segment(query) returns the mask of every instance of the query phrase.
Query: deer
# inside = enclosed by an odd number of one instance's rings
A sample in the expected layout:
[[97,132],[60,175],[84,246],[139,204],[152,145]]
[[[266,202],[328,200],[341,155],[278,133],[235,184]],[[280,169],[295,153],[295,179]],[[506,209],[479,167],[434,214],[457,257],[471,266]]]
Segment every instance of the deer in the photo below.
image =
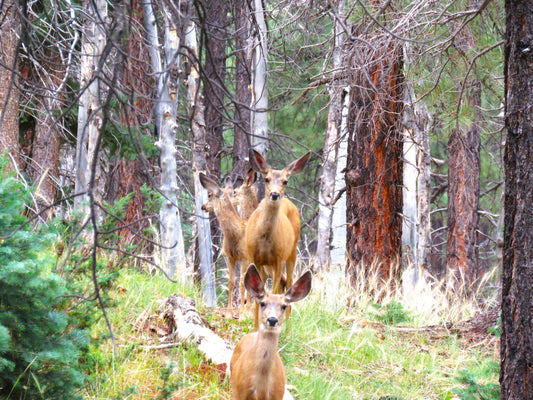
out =
[[[289,177],[300,173],[307,163],[310,153],[308,153],[291,163],[282,170],[271,169],[264,157],[258,152],[252,149],[250,153],[250,161],[252,168],[263,175],[265,179],[265,197],[251,215],[248,221],[245,234],[246,250],[248,257],[247,265],[254,263],[257,267],[264,281],[269,274],[272,280],[274,293],[282,293],[284,288],[292,285],[294,268],[296,262],[297,246],[300,230],[300,218],[299,213],[295,205],[287,199],[283,200]],[[255,328],[257,329],[258,321],[257,320],[258,308],[256,304],[255,313]],[[244,293],[243,280],[241,276],[240,291]],[[286,278],[283,277],[283,268],[284,264],[286,269]],[[244,300],[241,296],[241,309],[244,309]],[[289,308],[286,314],[291,314]]]
[[309,294],[311,287],[312,273],[308,270],[283,294],[273,294],[266,291],[263,281],[255,265],[251,264],[244,277],[244,284],[247,290],[260,306],[259,311],[259,319],[260,323],[258,331],[244,335],[235,348],[230,363],[231,400],[282,400],[285,392],[286,378],[284,366],[278,352],[279,338],[286,308],[292,303],[303,299]]
[[[240,217],[234,206],[229,191],[233,189],[229,187],[223,189],[213,180],[208,177],[204,174],[200,172],[199,176],[201,184],[208,192],[208,201],[202,205],[201,210],[208,212],[213,211],[219,222],[223,235],[222,249],[228,268],[229,275],[228,284],[229,296],[227,310],[228,314],[232,315],[233,301],[233,295],[235,284],[236,263],[240,260],[240,265],[245,265],[244,263],[247,258],[246,253],[245,237],[246,221]],[[240,298],[242,299],[244,295],[244,287],[240,292]]]

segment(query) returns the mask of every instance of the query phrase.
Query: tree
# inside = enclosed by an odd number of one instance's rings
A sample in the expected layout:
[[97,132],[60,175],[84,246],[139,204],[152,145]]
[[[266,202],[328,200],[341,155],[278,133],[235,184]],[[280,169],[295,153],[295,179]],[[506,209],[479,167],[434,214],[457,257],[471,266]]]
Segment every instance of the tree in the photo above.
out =
[[156,101],[154,106],[155,124],[159,137],[155,145],[160,150],[161,178],[161,192],[164,198],[160,211],[161,259],[162,265],[167,275],[172,278],[176,276],[181,280],[186,280],[185,269],[185,254],[180,213],[177,203],[177,197],[176,150],[175,146],[177,126],[177,109],[178,99],[177,95],[179,64],[179,48],[182,38],[182,32],[187,19],[187,15],[182,15],[181,10],[177,11],[179,18],[172,23],[173,19],[169,9],[163,7],[164,33],[164,39],[163,54],[160,54],[159,34],[152,2],[143,0],[144,25],[147,32],[152,70],[158,74]]
[[[398,123],[403,102],[402,49],[394,40],[388,37],[374,36],[370,44],[354,42],[348,63],[354,66],[354,71],[350,79],[350,95],[348,157],[345,176],[347,189],[347,224],[348,274],[353,285],[358,278],[371,273],[375,267],[381,279],[386,280],[391,276],[391,269],[399,260],[401,244],[402,180],[402,138]],[[355,68],[360,64],[364,68]]]
[[233,162],[232,175],[232,181],[236,182],[239,178],[244,179],[250,166],[246,159],[249,153],[250,112],[251,96],[250,88],[251,82],[250,50],[248,45],[249,27],[249,11],[246,0],[234,0],[232,12],[235,25],[235,79],[234,123],[233,151],[232,158]]
[[505,34],[505,124],[507,131],[507,138],[505,152],[505,215],[501,318],[502,322],[500,382],[501,386],[501,399],[533,399],[533,323],[533,292],[531,288],[533,284],[533,207],[533,162],[531,158],[533,151],[533,72],[531,68],[533,61],[532,41],[533,35],[533,3],[527,1],[507,0],[505,4],[506,27]]
[[[448,205],[448,229],[447,266],[449,277],[448,281],[456,291],[469,292],[479,275],[478,252],[479,201],[480,171],[480,123],[476,120],[465,135],[458,126],[451,133],[449,140]],[[470,98],[472,102],[472,109],[481,105],[481,87],[479,83],[473,85],[473,92]],[[474,116],[479,114],[474,112]]]
[[204,73],[202,73],[205,104],[205,124],[206,134],[205,139],[208,151],[206,152],[207,170],[218,179],[220,178],[221,160],[221,154],[223,146],[224,94],[225,90],[226,62],[226,47],[228,18],[228,0],[208,0],[202,3],[204,11],[203,32],[205,57],[204,66]]
[[[322,174],[320,179],[319,202],[319,208],[317,228],[317,266],[319,270],[323,270],[329,265],[330,255],[332,221],[337,161],[337,155],[339,143],[341,119],[343,80],[333,77],[329,88],[330,98],[327,129],[324,135],[325,139],[323,160],[322,165]],[[332,56],[333,60],[333,71],[341,70],[341,51],[343,47],[344,33],[343,27],[340,20],[343,16],[343,1],[339,1],[335,18],[335,26],[333,34],[334,39],[333,44]]]
[[208,192],[200,182],[200,173],[207,171],[207,156],[205,150],[207,146],[206,140],[207,136],[204,115],[205,111],[204,104],[204,98],[200,91],[200,85],[199,62],[197,49],[196,28],[192,21],[188,25],[185,37],[185,45],[188,50],[188,60],[190,73],[187,81],[188,91],[187,97],[189,105],[189,116],[192,134],[192,162],[195,196],[196,236],[196,247],[198,254],[200,278],[203,287],[204,299],[206,304],[211,307],[215,306],[216,302],[213,261],[213,253],[211,243],[211,231],[208,213],[202,210],[202,205],[208,201]]
[[262,0],[252,0],[253,8],[251,12],[253,16],[253,25],[252,68],[251,89],[252,93],[251,106],[251,121],[250,125],[251,141],[251,147],[266,156],[268,145],[268,117],[267,113],[268,107],[267,63],[268,52],[267,41],[267,29],[264,9]]
[[18,34],[19,22],[18,17],[19,13],[17,0],[8,0],[0,3],[0,35],[1,39],[0,44],[0,135],[0,141],[3,149],[7,149],[12,161],[7,168],[13,169],[17,169],[20,162],[18,114],[19,110],[19,93],[17,88],[18,76],[18,56],[17,52],[18,48]]

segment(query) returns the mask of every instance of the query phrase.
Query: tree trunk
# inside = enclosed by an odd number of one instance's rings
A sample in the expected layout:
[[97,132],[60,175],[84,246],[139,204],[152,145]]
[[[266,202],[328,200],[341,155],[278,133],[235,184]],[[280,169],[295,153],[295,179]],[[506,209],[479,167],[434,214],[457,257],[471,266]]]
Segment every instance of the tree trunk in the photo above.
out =
[[0,57],[2,61],[0,63],[0,136],[1,148],[8,150],[9,161],[5,167],[9,170],[17,170],[20,166],[19,129],[19,121],[18,117],[19,105],[19,93],[17,87],[17,58],[19,22],[18,21],[18,6],[19,2],[14,0],[6,0],[0,4]]
[[[206,173],[207,163],[206,155],[207,141],[206,125],[204,121],[204,112],[203,97],[200,92],[200,77],[197,63],[192,62],[190,68],[190,74],[187,81],[188,89],[189,118],[191,122],[193,143],[192,150],[192,168],[194,176],[196,226],[199,267],[204,302],[211,307],[216,306],[216,299],[212,249],[211,230],[209,219],[209,214],[202,210],[201,206],[208,201],[208,192],[201,184],[199,178],[200,171]],[[185,45],[191,53],[191,60],[198,60],[196,32],[195,25],[191,21],[185,37]]]
[[[338,147],[340,131],[342,103],[342,95],[343,85],[341,80],[334,78],[329,88],[330,101],[328,113],[328,119],[327,128],[325,134],[325,140],[322,167],[322,174],[320,179],[319,204],[317,234],[317,249],[316,253],[317,267],[319,271],[323,271],[328,267],[330,260],[331,234],[334,196]],[[339,70],[341,66],[341,52],[344,40],[344,30],[339,20],[335,19],[334,43],[333,56],[333,70]],[[342,19],[344,1],[342,0],[337,3],[337,16]]]
[[233,159],[232,178],[233,182],[242,181],[245,177],[251,165],[246,160],[249,153],[249,146],[248,139],[250,131],[250,111],[249,106],[251,102],[251,94],[250,90],[251,80],[250,57],[250,51],[248,43],[249,29],[249,12],[246,0],[235,0],[234,5],[233,16],[235,23],[235,41],[236,45],[235,56],[235,97],[234,130]]
[[80,67],[81,79],[80,83],[81,93],[79,102],[76,156],[76,170],[75,193],[86,193],[81,196],[77,196],[74,201],[75,209],[85,217],[89,217],[90,211],[89,207],[88,186],[91,179],[91,174],[95,174],[94,196],[96,201],[102,200],[102,192],[96,190],[101,184],[102,170],[98,162],[95,171],[91,170],[94,157],[98,156],[95,152],[97,145],[98,132],[102,122],[101,108],[103,91],[105,91],[104,83],[100,76],[105,65],[101,58],[107,39],[106,34],[107,4],[106,0],[84,1],[84,7],[86,18],[83,26]]
[[372,50],[355,43],[354,54],[358,53],[356,58],[366,66],[362,72],[359,65],[351,79],[348,154],[346,175],[347,193],[347,248],[349,253],[348,272],[352,285],[356,284],[358,279],[377,273],[380,278],[385,281],[393,274],[393,267],[397,266],[401,252],[402,202],[402,138],[398,123],[403,102],[402,52],[398,45],[383,38],[372,42],[376,48]]
[[161,263],[166,274],[173,279],[176,275],[181,282],[187,281],[185,265],[185,254],[180,214],[177,204],[177,177],[176,150],[175,146],[177,126],[177,94],[179,63],[178,50],[181,37],[178,28],[182,29],[183,21],[176,21],[177,28],[171,24],[171,16],[167,9],[163,9],[165,28],[164,58],[159,53],[160,45],[153,5],[151,1],[143,1],[144,22],[148,37],[151,65],[153,70],[159,77],[157,87],[157,98],[155,104],[155,123],[159,138],[155,145],[160,150],[161,180],[160,190],[164,197],[160,212],[161,256]]
[[254,31],[253,43],[252,78],[251,121],[251,147],[259,152],[265,157],[268,149],[268,121],[267,117],[268,103],[267,74],[267,59],[268,55],[267,40],[267,30],[262,0],[252,0],[253,8],[252,13],[254,21]]
[[336,270],[336,266],[344,266],[346,263],[346,250],[347,226],[346,221],[347,209],[345,171],[347,163],[348,139],[348,116],[350,99],[349,88],[345,88],[342,94],[343,98],[342,103],[340,134],[336,162],[335,183],[333,197],[333,209],[331,225],[331,230],[332,234],[330,256],[330,270]]
[[[32,151],[30,164],[28,173],[36,188],[35,195],[36,207],[35,214],[41,213],[41,219],[50,220],[54,215],[54,209],[49,209],[44,212],[44,209],[54,203],[57,191],[57,186],[59,169],[60,134],[59,129],[61,123],[54,118],[53,115],[58,115],[61,105],[57,98],[53,97],[49,94],[46,94],[41,97],[41,101],[38,106],[38,122],[36,126],[35,135],[32,145]],[[60,96],[57,92],[54,96]]]
[[533,399],[533,290],[533,253],[533,161],[531,157],[533,153],[533,56],[533,3],[529,1],[507,0],[505,4],[506,8],[505,55],[505,123],[507,130],[507,137],[505,153],[505,216],[504,249],[502,284],[502,307],[501,366],[500,371],[501,399]]
[[[454,290],[470,292],[475,281],[479,275],[478,260],[477,232],[479,223],[479,216],[478,211],[479,203],[480,167],[480,129],[479,122],[475,121],[465,136],[457,129],[451,133],[448,146],[449,161],[448,174],[448,230],[447,265],[449,276],[448,283],[454,286]],[[470,97],[472,108],[480,106],[481,90],[480,84],[474,84],[474,91]]]
[[205,20],[203,25],[205,42],[204,83],[203,90],[204,94],[206,142],[206,151],[207,171],[219,180],[221,172],[221,155],[223,144],[223,136],[224,90],[226,70],[226,49],[227,27],[228,21],[227,16],[229,8],[227,0],[208,0],[204,2]]

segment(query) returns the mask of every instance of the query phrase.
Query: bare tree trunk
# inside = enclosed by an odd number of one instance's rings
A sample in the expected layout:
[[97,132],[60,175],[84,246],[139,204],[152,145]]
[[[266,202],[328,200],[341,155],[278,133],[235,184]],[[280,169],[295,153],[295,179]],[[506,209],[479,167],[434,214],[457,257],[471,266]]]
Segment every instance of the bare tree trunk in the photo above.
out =
[[[208,191],[201,185],[199,177],[200,172],[206,172],[207,164],[205,149],[206,145],[206,126],[204,120],[204,112],[203,97],[200,92],[200,78],[197,61],[192,61],[190,68],[190,74],[187,81],[188,87],[189,118],[191,122],[193,143],[192,154],[192,166],[194,177],[196,226],[200,277],[203,290],[203,297],[205,304],[211,307],[216,306],[216,300],[211,233],[209,214],[202,210],[201,206],[208,201]],[[188,26],[185,38],[185,44],[192,56],[190,60],[198,60],[196,32],[195,26],[192,21]]]
[[348,117],[350,102],[349,88],[345,88],[343,94],[339,143],[338,147],[333,198],[333,208],[331,228],[332,232],[330,259],[330,267],[343,266],[346,264],[346,250],[347,226],[346,222],[347,208],[345,172],[347,163],[348,141]]
[[[86,89],[82,90],[79,102],[76,156],[76,170],[75,193],[87,193],[89,183],[91,179],[91,173],[95,174],[94,196],[97,202],[101,200],[103,194],[97,190],[101,185],[102,172],[98,162],[95,172],[91,170],[97,144],[98,131],[102,123],[102,116],[101,109],[103,93],[106,89],[100,76],[104,67],[104,62],[101,58],[106,41],[106,20],[108,13],[106,0],[98,0],[92,1],[86,0],[84,4],[86,19],[82,28],[82,47],[80,65],[80,87]],[[75,198],[75,209],[85,217],[90,215],[88,194]]]
[[401,251],[402,173],[402,138],[398,123],[403,102],[402,50],[397,44],[383,38],[373,41],[374,49],[365,48],[359,44],[354,44],[357,60],[361,60],[366,70],[356,72],[352,78],[350,90],[351,101],[350,106],[348,153],[348,160],[346,172],[347,196],[347,248],[349,252],[348,271],[352,285],[356,284],[358,278],[372,272],[374,268],[378,268],[379,275],[384,282],[391,277],[393,269],[398,263]]
[[505,55],[505,125],[507,129],[507,136],[505,154],[505,217],[504,248],[502,283],[502,306],[501,315],[502,323],[500,380],[502,400],[533,399],[533,290],[533,254],[533,159],[533,96],[533,52],[531,48],[533,33],[533,3],[529,1],[507,0],[505,4],[506,10]]
[[252,73],[251,124],[251,147],[266,157],[268,146],[268,121],[267,117],[268,103],[267,74],[267,59],[268,55],[267,40],[267,30],[262,0],[253,0],[253,8],[252,12],[254,23]]
[[[475,121],[465,136],[457,129],[450,134],[448,149],[449,157],[448,182],[448,230],[447,263],[449,282],[457,290],[469,292],[479,274],[478,258],[477,233],[479,222],[478,210],[479,206],[480,166],[480,131],[479,122]],[[473,107],[480,106],[481,88],[480,84],[474,84],[474,93],[470,96]]]
[[18,6],[19,2],[15,0],[5,0],[0,5],[0,58],[2,61],[0,63],[0,141],[2,149],[7,149],[10,160],[6,166],[7,170],[17,170],[20,166],[19,129],[19,121],[18,117],[19,105],[19,93],[17,87],[17,55],[19,26],[18,17]]
[[204,4],[205,18],[203,26],[205,41],[204,83],[203,90],[204,94],[206,142],[208,151],[206,155],[207,171],[219,180],[221,172],[221,155],[223,144],[223,136],[224,90],[226,70],[226,43],[229,5],[227,0],[206,0]]
[[249,11],[246,0],[234,0],[233,16],[235,23],[235,41],[236,45],[235,56],[235,98],[234,131],[233,158],[232,181],[235,182],[244,179],[251,165],[246,160],[249,153],[248,137],[250,130],[250,121],[251,117],[249,107],[251,103],[251,94],[250,90],[251,80],[250,51],[248,40],[249,38]]
[[[60,135],[59,131],[60,127],[60,122],[52,116],[60,110],[61,105],[55,96],[60,96],[56,92],[54,97],[47,95],[43,95],[38,106],[38,122],[36,126],[35,136],[32,146],[32,152],[30,164],[28,172],[36,188],[35,194],[36,202],[36,213],[40,213],[47,207],[54,203],[57,191],[59,167]],[[54,209],[49,209],[40,216],[49,221],[54,215]]]
[[[337,160],[337,154],[339,139],[341,119],[342,99],[342,95],[343,83],[338,79],[333,79],[332,83],[329,88],[330,100],[327,128],[325,134],[325,141],[323,154],[322,173],[320,180],[319,203],[317,234],[317,249],[316,253],[317,267],[319,271],[325,270],[328,266],[330,261],[331,231]],[[342,60],[341,53],[344,40],[344,30],[340,21],[336,19],[335,21],[333,59],[333,68],[335,71],[340,69]],[[343,18],[343,11],[344,1],[340,0],[337,5],[337,9],[336,18]]]
[[419,277],[427,262],[430,240],[430,166],[429,129],[430,115],[425,106],[420,103],[415,103],[415,94],[412,84],[406,84],[403,116],[404,134],[404,188],[403,193],[404,203],[402,236],[404,264],[411,261],[414,267],[415,275],[415,282]]
[[178,51],[181,37],[178,29],[183,21],[176,21],[177,27],[171,25],[171,16],[165,8],[164,13],[165,29],[164,58],[159,53],[159,37],[152,2],[143,0],[144,21],[147,32],[152,69],[159,76],[155,109],[155,116],[156,128],[159,134],[159,139],[156,143],[156,147],[160,150],[161,180],[161,192],[165,198],[160,210],[161,260],[164,271],[171,278],[177,276],[180,281],[186,281],[185,254],[180,214],[177,204],[177,177],[176,150],[175,145],[177,125],[177,98],[176,94],[178,83],[179,60]]

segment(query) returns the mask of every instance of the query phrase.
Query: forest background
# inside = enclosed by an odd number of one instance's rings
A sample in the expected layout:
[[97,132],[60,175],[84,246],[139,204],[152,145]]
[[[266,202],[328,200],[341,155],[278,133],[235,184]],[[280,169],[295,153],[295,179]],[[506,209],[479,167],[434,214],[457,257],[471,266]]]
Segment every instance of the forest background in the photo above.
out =
[[[178,1],[84,2],[59,1],[1,2],[0,130],[5,156],[2,179],[5,184],[31,188],[31,199],[22,196],[5,202],[13,205],[14,217],[2,232],[4,247],[20,233],[52,226],[58,232],[52,241],[60,265],[55,268],[80,298],[97,300],[109,326],[105,310],[105,287],[115,285],[118,270],[127,265],[151,273],[157,270],[180,284],[197,282],[205,306],[225,305],[227,293],[225,264],[220,256],[221,232],[215,217],[200,210],[209,195],[198,180],[202,171],[221,184],[241,185],[249,170],[249,148],[261,151],[272,167],[281,168],[310,150],[312,156],[303,174],[290,178],[288,195],[300,209],[302,224],[298,255],[299,271],[310,267],[320,276],[348,276],[349,286],[371,292],[378,304],[394,279],[404,283],[404,290],[420,291],[420,285],[443,285],[450,295],[476,299],[480,304],[493,295],[499,296],[502,284],[499,278],[504,260],[504,150],[506,145],[504,65],[506,14],[502,3],[493,1],[349,2]],[[21,198],[31,225],[18,219]],[[93,285],[83,284],[79,276],[86,276]]]

